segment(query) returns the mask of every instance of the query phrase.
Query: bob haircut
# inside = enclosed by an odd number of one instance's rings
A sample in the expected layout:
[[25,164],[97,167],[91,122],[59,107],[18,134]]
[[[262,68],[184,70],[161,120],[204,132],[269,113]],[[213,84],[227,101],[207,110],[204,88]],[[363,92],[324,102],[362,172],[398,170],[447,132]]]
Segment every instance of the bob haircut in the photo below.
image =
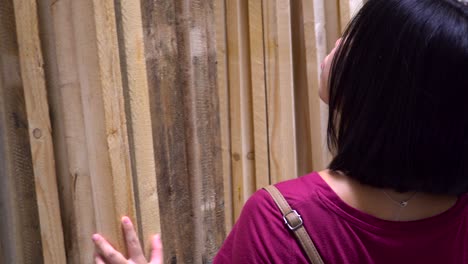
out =
[[349,24],[332,62],[329,80],[329,122],[327,130],[327,143],[334,156],[328,169],[342,172],[364,184],[382,188],[390,188],[400,192],[416,191],[435,194],[458,195],[468,192],[468,6],[457,0],[369,0]]

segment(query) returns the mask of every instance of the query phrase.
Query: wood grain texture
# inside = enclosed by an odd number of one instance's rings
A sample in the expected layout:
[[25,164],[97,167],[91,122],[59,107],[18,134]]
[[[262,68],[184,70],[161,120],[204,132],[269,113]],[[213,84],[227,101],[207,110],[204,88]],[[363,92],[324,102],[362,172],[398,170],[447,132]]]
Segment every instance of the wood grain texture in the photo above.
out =
[[[319,162],[313,158],[313,150],[312,135],[314,132],[311,128],[312,125],[310,116],[316,114],[308,106],[310,97],[317,97],[313,90],[308,85],[307,59],[305,47],[305,39],[304,32],[305,30],[303,8],[304,10],[303,1],[291,1],[291,27],[295,30],[291,30],[292,40],[293,69],[294,87],[293,87],[296,125],[297,157],[297,170],[298,176],[304,175],[312,171],[315,164]],[[308,9],[309,14],[312,11]]]
[[248,24],[248,8],[247,1],[227,0],[227,34],[229,85],[230,109],[231,135],[232,169],[233,203],[234,219],[237,219],[244,204],[255,190],[254,136],[253,137],[252,95],[251,76],[249,55]]
[[57,178],[61,203],[62,217],[64,225],[64,236],[67,255],[67,263],[91,263],[94,246],[89,242],[89,238],[96,230],[92,191],[91,177],[87,153],[84,116],[81,98],[81,85],[78,70],[78,64],[75,45],[75,35],[72,17],[72,1],[67,0],[61,1],[46,0],[38,2],[42,41],[44,49],[45,71],[48,82],[48,92],[53,130],[54,148],[56,154]]
[[326,126],[323,125],[322,119],[327,113],[323,108],[323,103],[319,97],[320,77],[321,72],[320,65],[326,55],[327,45],[327,38],[325,12],[325,2],[321,0],[312,2],[308,0],[301,0],[302,7],[297,9],[298,15],[302,19],[299,21],[301,30],[300,42],[304,43],[300,50],[302,51],[298,58],[302,59],[305,81],[303,84],[308,91],[307,102],[303,105],[303,109],[308,109],[309,115],[309,136],[311,144],[312,164],[311,170],[323,170],[327,165],[329,156],[325,141],[326,133]]
[[122,215],[127,215],[136,220],[129,146],[128,141],[119,54],[113,1],[70,1],[64,0],[42,5],[40,9],[41,19],[44,25],[42,29],[45,37],[46,60],[51,83],[49,92],[53,119],[55,146],[57,156],[60,192],[64,213],[65,235],[68,263],[91,263],[94,249],[88,238],[95,232],[100,232],[120,250],[124,250],[122,233],[120,227],[120,219]]
[[220,132],[218,110],[219,105],[216,72],[216,60],[213,1],[164,1],[148,0],[142,2],[144,35],[149,82],[154,144],[159,198],[165,202],[160,203],[162,229],[165,261],[171,263],[209,263],[224,239],[223,182]]
[[266,58],[266,75],[267,95],[269,136],[270,148],[270,170],[272,183],[298,177],[297,158],[296,126],[295,115],[293,63],[292,44],[291,11],[290,1],[286,0],[273,0],[275,1],[263,0],[264,14]]
[[193,182],[199,184],[196,203],[194,203],[195,209],[200,208],[200,228],[195,227],[202,242],[197,248],[202,252],[200,260],[204,263],[211,263],[214,257],[223,243],[225,235],[224,219],[223,184],[221,151],[220,144],[221,144],[219,106],[219,100],[217,84],[216,59],[215,21],[214,0],[193,0],[184,11],[190,22],[191,27],[187,27],[190,31],[185,35],[189,38],[191,55],[188,62],[189,67],[185,73],[192,78],[190,91],[186,93],[193,97],[186,99],[186,111],[191,114],[191,123],[188,138],[195,135],[191,148],[192,159],[190,164],[192,171],[196,172]]
[[127,111],[128,125],[128,130],[130,145],[132,162],[133,180],[135,188],[135,199],[138,218],[140,238],[148,256],[150,252],[150,241],[151,235],[161,232],[160,222],[159,205],[157,190],[156,176],[149,99],[149,95],[146,64],[144,58],[144,46],[141,7],[139,1],[123,0],[116,0],[116,13],[118,28],[124,91]]
[[232,171],[230,122],[229,115],[230,104],[229,99],[229,93],[227,59],[227,40],[226,1],[224,0],[220,0],[218,1],[214,1],[216,40],[217,64],[217,79],[219,103],[219,108],[221,140],[221,147],[223,163],[223,177],[224,193],[225,223],[226,233],[230,232],[232,228],[234,219],[233,214],[233,202]]
[[[38,201],[27,190],[37,189],[39,205],[58,206],[40,199],[54,200],[53,190],[44,194],[42,190],[53,188],[54,182],[33,184],[33,164],[36,176],[42,171],[51,177],[54,173],[54,156],[65,244],[66,260],[59,263],[90,263],[94,249],[89,237],[95,232],[100,232],[122,251],[123,245],[119,220],[123,214],[135,220],[141,239],[146,243],[151,233],[163,231],[165,263],[210,263],[248,198],[258,188],[323,168],[330,158],[325,143],[327,108],[318,98],[320,64],[327,51],[331,49],[344,23],[362,0],[265,0],[259,1],[215,0],[40,0],[0,0],[0,71],[0,155],[10,155],[0,161],[1,175],[16,175],[12,165],[21,167],[23,178],[1,177],[4,188],[16,191],[1,191],[0,211],[8,214],[6,222],[16,228],[11,230],[0,224],[0,233],[14,240],[13,245],[0,238],[0,257],[17,261],[59,258],[63,249],[46,243],[59,243],[60,230],[46,233],[46,228],[59,228],[61,224],[40,227],[37,219],[45,219],[33,205]],[[43,236],[59,235],[46,241],[40,250],[24,239],[41,240],[40,230]],[[16,41],[14,15],[26,17],[19,22],[21,44],[19,53]],[[15,220],[36,213],[36,221],[24,222]],[[42,163],[23,155],[31,147],[33,157],[43,157]],[[31,125],[28,133],[25,110],[24,95]],[[21,230],[34,230],[33,237],[22,237]],[[18,54],[22,55],[22,77],[19,73]],[[38,9],[39,25],[34,16],[35,3]],[[41,45],[44,56],[44,72],[40,55]],[[47,120],[49,106],[53,130]],[[18,247],[24,240],[28,246],[24,249]],[[10,153],[12,148],[23,148],[18,152]],[[21,205],[14,200],[23,195]],[[8,113],[16,113],[12,122]]]
[[[158,180],[158,192],[163,203],[160,204],[161,221],[165,262],[174,263],[193,263],[193,245],[182,240],[193,242],[195,238],[193,227],[194,223],[191,202],[191,192],[188,172],[186,167],[187,161],[184,120],[183,105],[183,95],[180,91],[181,87],[179,83],[177,63],[178,56],[176,28],[176,15],[173,1],[142,1],[143,23],[150,96],[156,169]],[[177,239],[177,234],[183,234],[183,239]]]
[[24,92],[28,119],[29,133],[36,187],[36,193],[38,204],[44,259],[44,263],[66,263],[63,235],[62,223],[60,215],[60,210],[57,185],[51,126],[49,115],[49,110],[43,64],[44,64],[39,36],[37,8],[35,1],[30,0],[22,1],[14,0],[15,15],[17,23],[17,31],[20,57]]
[[250,50],[250,62],[251,72],[250,76],[251,80],[252,92],[253,124],[255,159],[255,189],[260,189],[270,184],[269,153],[268,124],[265,73],[265,49],[264,45],[262,1],[248,1],[249,38]]
[[13,5],[11,0],[1,0],[0,5],[0,214],[2,218],[0,225],[0,249],[3,263],[44,263],[41,240],[41,234],[35,188],[35,183],[29,139],[28,124],[21,77],[20,62]]
[[110,0],[94,0],[92,1],[72,1],[73,14],[72,18],[75,31],[75,39],[80,41],[76,48],[76,54],[81,90],[81,98],[83,109],[88,161],[89,163],[97,231],[101,233],[121,251],[125,250],[120,224],[121,215],[127,215],[136,221],[135,216],[133,187],[123,94],[118,45],[117,39],[114,2]]

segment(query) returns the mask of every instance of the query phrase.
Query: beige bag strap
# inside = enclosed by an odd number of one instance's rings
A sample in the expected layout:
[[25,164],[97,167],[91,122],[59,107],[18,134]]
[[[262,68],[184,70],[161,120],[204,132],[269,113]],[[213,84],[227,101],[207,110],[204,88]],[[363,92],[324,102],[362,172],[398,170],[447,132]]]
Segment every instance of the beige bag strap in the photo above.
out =
[[273,198],[275,202],[280,209],[283,215],[283,220],[290,230],[294,232],[312,264],[324,264],[315,246],[303,225],[303,221],[301,217],[296,210],[293,210],[278,189],[275,186],[271,185],[264,188]]

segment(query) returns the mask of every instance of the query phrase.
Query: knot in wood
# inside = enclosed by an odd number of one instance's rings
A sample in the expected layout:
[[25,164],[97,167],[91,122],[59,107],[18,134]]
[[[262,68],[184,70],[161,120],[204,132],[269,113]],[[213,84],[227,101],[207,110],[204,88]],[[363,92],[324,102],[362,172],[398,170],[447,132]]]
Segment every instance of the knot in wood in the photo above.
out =
[[39,128],[35,128],[33,131],[33,134],[34,138],[39,139],[42,137],[42,132]]

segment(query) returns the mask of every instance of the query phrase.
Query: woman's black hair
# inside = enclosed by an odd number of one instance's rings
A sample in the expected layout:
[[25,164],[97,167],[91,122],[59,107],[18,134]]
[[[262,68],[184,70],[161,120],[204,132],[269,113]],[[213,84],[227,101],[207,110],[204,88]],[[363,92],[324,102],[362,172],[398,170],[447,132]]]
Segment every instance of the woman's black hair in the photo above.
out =
[[350,23],[333,60],[329,80],[329,106],[328,147],[335,155],[329,167],[332,171],[341,171],[364,184],[382,188],[390,188],[401,192],[416,191],[429,193],[457,195],[468,192],[468,6],[456,0],[369,0]]

